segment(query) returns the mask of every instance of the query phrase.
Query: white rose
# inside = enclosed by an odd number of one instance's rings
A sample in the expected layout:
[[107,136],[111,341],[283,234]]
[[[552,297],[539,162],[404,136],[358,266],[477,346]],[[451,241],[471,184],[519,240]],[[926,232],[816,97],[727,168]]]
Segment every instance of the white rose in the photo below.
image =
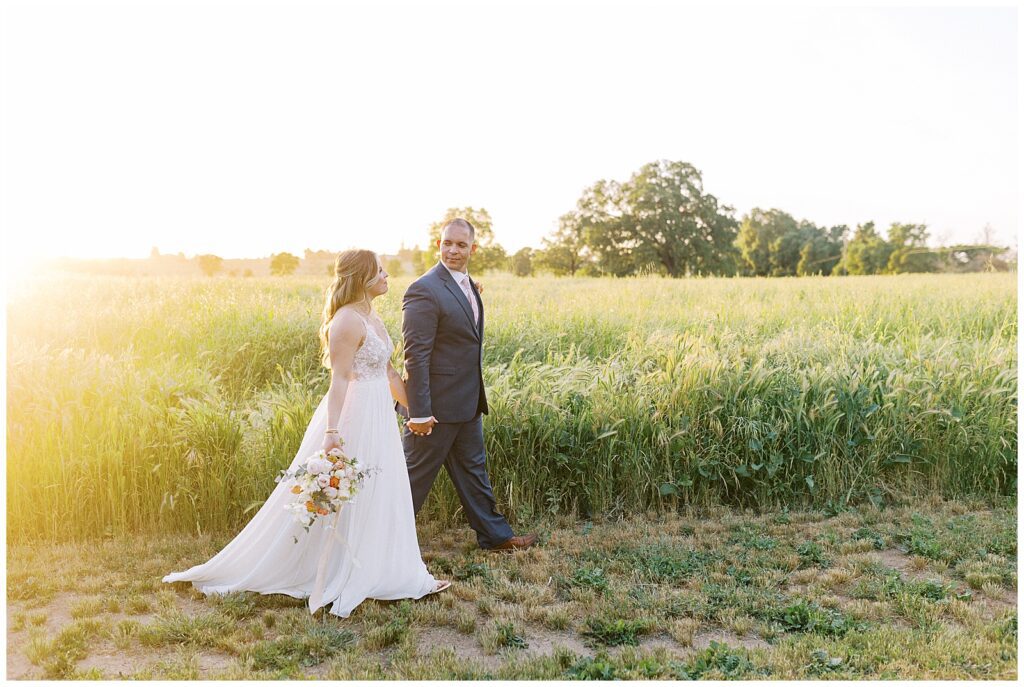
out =
[[330,481],[330,477],[325,474],[320,474],[317,478],[316,483],[321,487],[329,487]]
[[308,461],[306,468],[310,474],[318,475],[327,471],[333,466],[328,460],[320,458],[316,458]]
[[322,490],[324,494],[328,499],[332,499],[336,498],[339,490],[333,487],[327,486]]

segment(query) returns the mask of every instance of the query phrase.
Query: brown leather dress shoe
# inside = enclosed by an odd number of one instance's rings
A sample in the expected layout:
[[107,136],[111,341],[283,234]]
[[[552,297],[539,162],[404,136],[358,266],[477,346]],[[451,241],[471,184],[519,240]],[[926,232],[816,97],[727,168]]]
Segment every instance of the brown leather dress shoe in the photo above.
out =
[[521,536],[515,536],[496,546],[489,549],[491,551],[511,551],[525,549],[530,547],[537,541],[538,536],[535,532]]

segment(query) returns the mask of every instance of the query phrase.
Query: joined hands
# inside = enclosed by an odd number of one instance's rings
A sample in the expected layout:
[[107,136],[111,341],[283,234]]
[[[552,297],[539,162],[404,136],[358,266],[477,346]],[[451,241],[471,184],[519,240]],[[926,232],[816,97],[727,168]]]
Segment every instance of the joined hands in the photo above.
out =
[[432,432],[432,428],[438,421],[432,416],[425,422],[421,423],[417,423],[407,420],[406,425],[410,430],[411,432],[420,436],[427,436]]

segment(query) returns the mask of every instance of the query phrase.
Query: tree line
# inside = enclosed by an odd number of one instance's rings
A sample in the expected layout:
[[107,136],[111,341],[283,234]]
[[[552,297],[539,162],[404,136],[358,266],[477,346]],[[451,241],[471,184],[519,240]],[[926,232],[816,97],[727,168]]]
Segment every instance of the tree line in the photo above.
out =
[[[557,229],[543,239],[541,248],[526,247],[510,255],[495,239],[491,218],[486,208],[451,208],[428,228],[427,249],[401,247],[398,255],[386,257],[384,267],[390,274],[421,273],[437,262],[436,242],[446,221],[463,216],[475,225],[478,249],[472,261],[474,271],[505,270],[524,277],[539,271],[557,275],[608,276],[659,274],[673,277],[696,276],[757,276],[862,275],[920,272],[1004,270],[1016,268],[1016,257],[1006,258],[1007,248],[992,244],[990,227],[984,228],[981,242],[930,248],[927,225],[893,222],[883,237],[872,220],[850,229],[847,225],[821,226],[778,209],[755,208],[736,220],[734,209],[704,189],[701,172],[687,162],[662,160],[644,165],[626,181],[600,180],[585,189],[573,208],[558,218]],[[292,274],[299,265],[299,258],[286,252],[271,256],[271,274]],[[218,256],[196,256],[200,268],[209,275],[219,271]],[[307,257],[325,252],[307,250]]]
[[[807,220],[798,220],[782,210],[754,208],[737,221],[733,209],[705,190],[701,173],[692,164],[663,160],[645,165],[624,182],[601,180],[585,189],[573,209],[559,217],[557,230],[544,238],[542,248],[524,248],[510,255],[494,239],[490,216],[485,209],[451,208],[430,229],[428,245],[433,246],[445,221],[461,215],[476,225],[479,250],[473,259],[474,270],[505,269],[523,277],[541,271],[557,275],[622,276],[651,273],[672,276],[779,276],[891,274],[918,272],[1007,270],[1017,265],[1003,257],[1008,248],[992,244],[990,227],[984,229],[981,243],[930,248],[927,244],[929,233],[925,224],[891,223],[884,238],[870,220],[851,229],[845,225],[824,227]],[[403,249],[387,269],[399,274],[407,263],[423,271],[436,262],[435,250]]]
[[645,165],[624,182],[600,180],[584,190],[573,209],[560,217],[557,230],[544,239],[542,249],[528,252],[533,267],[559,274],[609,275],[622,276],[652,272],[669,276],[783,276],[892,274],[913,272],[1005,270],[1016,266],[1002,257],[1008,248],[991,244],[991,228],[985,227],[981,243],[928,248],[928,228],[923,224],[892,223],[884,238],[870,220],[852,230],[846,225],[824,227],[807,220],[798,220],[782,210],[755,208],[737,221],[733,209],[705,190],[699,170],[685,162],[663,160]]

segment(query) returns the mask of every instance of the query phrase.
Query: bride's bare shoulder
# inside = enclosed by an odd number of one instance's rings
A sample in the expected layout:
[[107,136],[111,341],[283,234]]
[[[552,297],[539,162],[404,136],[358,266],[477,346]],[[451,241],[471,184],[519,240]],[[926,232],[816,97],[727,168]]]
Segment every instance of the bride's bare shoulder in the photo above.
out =
[[353,309],[345,306],[337,310],[332,319],[329,328],[330,339],[347,339],[357,342],[361,340],[365,332],[365,326],[363,318]]

